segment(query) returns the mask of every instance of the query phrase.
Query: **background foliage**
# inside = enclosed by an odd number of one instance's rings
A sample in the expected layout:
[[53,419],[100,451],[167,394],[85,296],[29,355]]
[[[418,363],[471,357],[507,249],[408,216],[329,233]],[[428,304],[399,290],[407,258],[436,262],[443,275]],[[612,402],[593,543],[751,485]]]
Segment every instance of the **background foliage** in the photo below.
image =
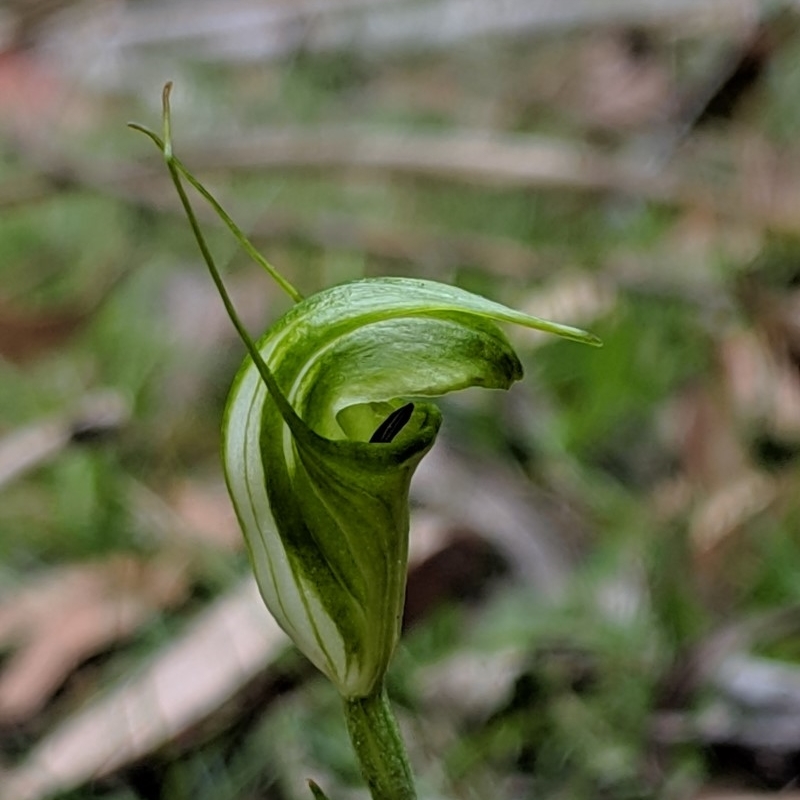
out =
[[[590,328],[606,342],[601,351],[512,331],[527,377],[508,394],[474,393],[443,402],[447,425],[438,458],[415,486],[414,538],[421,551],[410,580],[407,633],[390,680],[425,798],[687,797],[792,786],[797,774],[800,716],[797,458],[800,440],[797,92],[800,44],[794,13],[742,2],[711,14],[701,0],[664,10],[646,3],[575,4],[555,19],[545,3],[509,3],[488,22],[464,1],[333,3],[326,9],[240,1],[222,13],[205,4],[119,3],[113,16],[88,3],[6,3],[8,35],[0,61],[0,741],[7,797],[118,800],[305,797],[310,776],[335,798],[363,797],[334,692],[281,645],[211,702],[204,681],[210,660],[246,645],[248,635],[231,622],[228,643],[198,652],[181,675],[194,692],[189,712],[173,715],[170,694],[147,698],[168,654],[237,591],[248,570],[220,476],[217,431],[227,389],[242,357],[157,159],[126,121],[156,122],[162,83],[173,78],[176,147],[273,263],[305,292],[365,274],[417,275],[452,282],[539,315]],[[209,217],[210,240],[251,330],[259,333],[288,304]],[[114,765],[100,756],[77,776],[76,763],[103,749],[97,703],[127,685],[132,705],[167,722],[158,743],[138,744],[133,718],[116,718],[125,733]],[[39,761],[60,730],[82,756]],[[37,789],[31,775],[53,778]]]

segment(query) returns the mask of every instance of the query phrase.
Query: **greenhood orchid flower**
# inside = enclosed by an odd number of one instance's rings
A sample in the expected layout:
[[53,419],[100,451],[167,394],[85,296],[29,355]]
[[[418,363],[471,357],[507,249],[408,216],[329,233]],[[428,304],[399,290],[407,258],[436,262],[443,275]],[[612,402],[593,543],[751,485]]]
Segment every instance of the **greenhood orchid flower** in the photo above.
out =
[[[305,299],[255,250],[225,211],[172,153],[168,84],[164,90],[164,139],[140,125],[131,126],[147,134],[161,150],[204,259],[231,320],[249,353],[229,394],[223,426],[223,452],[226,477],[264,603],[297,647],[331,680],[344,699],[348,730],[374,800],[414,800],[416,795],[407,758],[384,688],[384,676],[399,637],[405,592],[409,525],[409,487],[414,470],[433,444],[441,422],[440,411],[428,399],[471,386],[506,389],[522,377],[521,363],[497,322],[513,323],[597,346],[600,340],[584,331],[526,315],[460,289],[432,281],[396,278],[364,279],[326,289]],[[242,325],[215,264],[183,186],[185,178],[214,209],[246,250],[297,303],[255,343]],[[315,799],[325,795],[311,782]]]
[[[439,410],[424,399],[470,386],[507,388],[522,376],[522,367],[510,344],[493,319],[547,329],[585,341],[584,333],[538,320],[454,287],[423,280],[382,278],[361,280],[327,289],[301,302],[271,328],[257,346],[280,391],[270,390],[252,359],[247,359],[230,393],[224,425],[224,461],[229,489],[246,539],[259,586],[267,607],[299,648],[347,698],[367,696],[380,683],[398,639],[404,598],[408,545],[408,492],[413,470],[432,445],[440,424]],[[374,441],[385,421],[401,420],[389,441]]]

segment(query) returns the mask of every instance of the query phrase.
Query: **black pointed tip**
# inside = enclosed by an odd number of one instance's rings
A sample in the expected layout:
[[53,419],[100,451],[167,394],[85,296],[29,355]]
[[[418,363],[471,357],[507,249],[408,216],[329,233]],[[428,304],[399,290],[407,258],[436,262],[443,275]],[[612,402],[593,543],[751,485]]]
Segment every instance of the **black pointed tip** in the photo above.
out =
[[391,443],[409,421],[412,415],[414,408],[414,403],[407,403],[393,411],[377,428],[370,439],[370,443]]

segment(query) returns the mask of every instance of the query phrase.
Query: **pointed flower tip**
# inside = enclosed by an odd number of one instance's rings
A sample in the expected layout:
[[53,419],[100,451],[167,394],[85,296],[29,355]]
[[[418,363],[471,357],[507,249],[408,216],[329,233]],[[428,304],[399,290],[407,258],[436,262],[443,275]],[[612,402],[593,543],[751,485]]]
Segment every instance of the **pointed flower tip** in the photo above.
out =
[[548,323],[545,330],[571,341],[595,347],[602,347],[604,342],[596,335],[583,329],[562,324]]
[[314,780],[308,779],[307,782],[310,790],[313,796],[314,800],[328,800],[327,797],[319,786]]
[[603,347],[603,341],[596,335],[583,329],[565,325],[555,324],[548,323],[548,327],[544,329],[550,333],[554,333],[560,337],[580,344],[588,345],[594,347]]

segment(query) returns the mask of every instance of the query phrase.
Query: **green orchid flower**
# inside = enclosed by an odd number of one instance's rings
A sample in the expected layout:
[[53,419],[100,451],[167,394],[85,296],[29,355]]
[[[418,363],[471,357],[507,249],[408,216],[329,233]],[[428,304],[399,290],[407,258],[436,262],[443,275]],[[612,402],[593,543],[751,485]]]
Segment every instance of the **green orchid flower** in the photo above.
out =
[[[408,493],[413,470],[432,445],[440,424],[440,412],[426,399],[470,386],[507,388],[522,376],[522,367],[507,338],[492,320],[515,322],[532,327],[553,326],[454,287],[423,280],[382,278],[361,280],[327,289],[301,302],[269,329],[257,347],[278,388],[270,387],[251,358],[245,363],[231,390],[224,425],[224,462],[228,483],[266,606],[299,648],[347,698],[366,697],[380,684],[399,636],[405,588],[408,547]],[[556,325],[558,332],[585,341],[586,334]]]
[[[223,457],[228,487],[246,540],[257,583],[266,606],[297,647],[330,679],[345,700],[348,728],[374,798],[395,800],[415,797],[407,761],[383,688],[383,679],[399,638],[406,583],[409,523],[409,487],[415,468],[432,446],[441,423],[440,411],[427,399],[472,386],[506,389],[522,377],[522,364],[497,322],[517,324],[595,345],[600,341],[587,332],[527,315],[455,287],[431,281],[400,278],[364,279],[326,289],[305,299],[256,252],[217,202],[172,154],[167,86],[164,95],[164,139],[139,126],[161,149],[213,280],[248,353],[228,398],[223,425]],[[298,302],[254,344],[235,312],[183,188],[182,177],[194,186],[219,214],[243,246]]]

